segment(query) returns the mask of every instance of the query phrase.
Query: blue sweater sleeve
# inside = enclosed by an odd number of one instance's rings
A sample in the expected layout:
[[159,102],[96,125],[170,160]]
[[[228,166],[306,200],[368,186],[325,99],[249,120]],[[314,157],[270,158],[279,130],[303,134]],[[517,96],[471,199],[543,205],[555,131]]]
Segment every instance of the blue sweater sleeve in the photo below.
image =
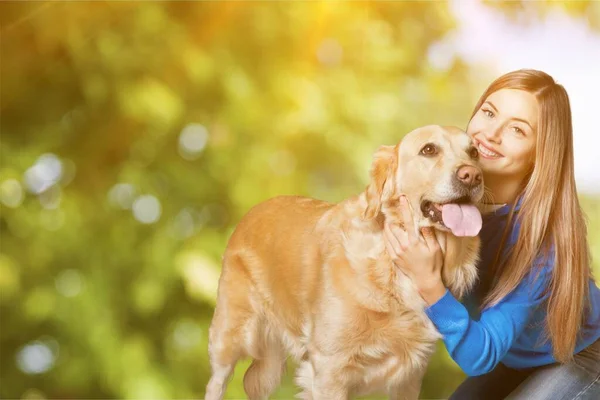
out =
[[531,316],[535,310],[545,298],[544,292],[550,276],[549,269],[546,265],[537,278],[530,273],[517,288],[496,305],[483,311],[479,321],[471,319],[467,310],[448,290],[442,298],[425,310],[427,314],[443,337],[447,349],[450,355],[466,374],[470,376],[482,375],[491,371],[503,358],[526,327]]

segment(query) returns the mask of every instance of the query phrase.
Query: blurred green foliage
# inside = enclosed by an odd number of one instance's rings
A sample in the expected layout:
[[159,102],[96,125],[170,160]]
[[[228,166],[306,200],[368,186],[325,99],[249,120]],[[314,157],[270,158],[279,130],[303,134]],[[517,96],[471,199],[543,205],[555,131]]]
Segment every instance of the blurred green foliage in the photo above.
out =
[[[1,3],[1,69],[0,224],[1,398],[202,398],[208,377],[207,330],[213,311],[221,254],[236,222],[253,204],[279,194],[300,194],[336,202],[365,188],[372,153],[381,144],[393,144],[414,127],[432,123],[465,126],[476,99],[496,73],[477,71],[456,58],[443,71],[429,65],[429,48],[456,27],[445,3],[389,2],[197,2]],[[446,397],[464,376],[440,345],[423,384],[423,398]],[[598,199],[584,198],[595,261],[600,258],[600,207]],[[226,398],[245,398],[240,380],[248,363],[239,364]],[[291,398],[296,391],[289,373],[275,398]]]

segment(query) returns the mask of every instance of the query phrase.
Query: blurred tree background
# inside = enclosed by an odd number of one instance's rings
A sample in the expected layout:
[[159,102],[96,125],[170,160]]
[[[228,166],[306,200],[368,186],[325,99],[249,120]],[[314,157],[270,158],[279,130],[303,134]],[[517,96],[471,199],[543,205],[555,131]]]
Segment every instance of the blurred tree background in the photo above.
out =
[[[381,144],[394,144],[415,127],[433,123],[465,126],[475,101],[498,72],[453,59],[447,69],[431,66],[429,49],[457,26],[445,2],[227,2],[38,2],[0,3],[1,40],[0,253],[1,370],[0,398],[202,398],[209,375],[206,332],[213,312],[221,253],[237,221],[255,203],[280,194],[299,194],[337,202],[364,189],[372,153]],[[440,344],[424,382],[422,398],[446,398],[464,377]],[[583,196],[595,261],[600,257],[600,200]],[[241,382],[247,363],[240,363],[227,392],[227,398],[245,398]],[[292,398],[295,393],[291,370],[274,398]],[[589,2],[577,2],[568,12],[587,14]],[[503,10],[509,15],[515,12],[516,2]]]

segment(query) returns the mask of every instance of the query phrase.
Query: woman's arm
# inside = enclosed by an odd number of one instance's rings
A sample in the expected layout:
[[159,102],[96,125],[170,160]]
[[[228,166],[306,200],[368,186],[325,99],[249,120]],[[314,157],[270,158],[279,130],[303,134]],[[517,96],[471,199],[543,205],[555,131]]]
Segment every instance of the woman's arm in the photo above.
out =
[[444,342],[449,353],[453,359],[467,375],[471,376],[484,374],[494,369],[498,363],[502,360],[529,322],[531,316],[543,299],[542,294],[546,279],[539,279],[534,282],[528,276],[515,290],[496,305],[483,311],[478,322],[471,319],[466,308],[447,290],[443,297],[426,309],[427,314],[443,337]]
[[[501,361],[525,328],[534,310],[538,307],[542,300],[543,289],[547,283],[548,273],[544,274],[543,279],[532,280],[529,274],[514,291],[496,305],[483,311],[479,321],[472,320],[467,310],[444,286],[441,278],[442,260],[441,251],[433,233],[424,231],[422,237],[417,236],[410,228],[404,231],[397,227],[386,226],[384,238],[387,250],[395,264],[412,279],[427,304],[426,312],[443,337],[448,351],[456,363],[469,375],[479,375],[489,372]],[[406,203],[401,200],[401,210],[404,221],[412,221],[412,216]]]

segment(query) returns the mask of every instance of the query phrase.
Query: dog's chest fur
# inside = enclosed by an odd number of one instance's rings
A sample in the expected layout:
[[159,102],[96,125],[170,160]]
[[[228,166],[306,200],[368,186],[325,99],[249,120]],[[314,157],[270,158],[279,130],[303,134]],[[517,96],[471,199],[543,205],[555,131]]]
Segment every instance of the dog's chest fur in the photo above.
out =
[[341,265],[333,259],[325,260],[323,268],[323,297],[313,323],[312,336],[306,337],[312,357],[321,354],[337,354],[330,362],[339,362],[339,370],[347,373],[358,393],[382,389],[391,383],[405,381],[416,369],[425,368],[428,360],[440,335],[424,312],[425,304],[412,282],[397,267],[393,266],[386,252],[381,232],[366,232],[362,230],[344,229],[341,242],[335,250],[331,248],[326,249],[327,254],[341,254],[347,265]]

